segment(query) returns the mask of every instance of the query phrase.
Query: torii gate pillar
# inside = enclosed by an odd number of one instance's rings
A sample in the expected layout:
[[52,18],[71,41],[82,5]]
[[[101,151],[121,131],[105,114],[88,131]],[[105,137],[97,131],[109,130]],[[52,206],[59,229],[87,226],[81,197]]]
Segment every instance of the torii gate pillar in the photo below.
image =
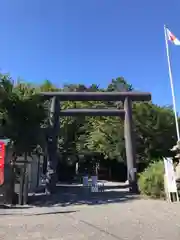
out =
[[124,128],[125,146],[126,150],[127,166],[127,177],[129,182],[130,188],[130,192],[135,193],[139,192],[138,191],[137,178],[136,159],[135,143],[133,127],[132,114],[132,102],[130,98],[128,97],[126,97],[124,101],[125,118],[124,123]]

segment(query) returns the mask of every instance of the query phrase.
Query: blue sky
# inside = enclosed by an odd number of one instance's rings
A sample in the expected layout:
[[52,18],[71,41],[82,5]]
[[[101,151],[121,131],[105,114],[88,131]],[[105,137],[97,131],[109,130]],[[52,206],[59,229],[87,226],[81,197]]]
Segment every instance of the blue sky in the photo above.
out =
[[[9,72],[14,78],[20,77],[27,81],[39,83],[47,79],[60,86],[64,83],[83,83],[87,84],[96,83],[102,86],[106,86],[112,78],[122,76],[138,90],[152,92],[153,101],[158,104],[172,104],[167,64],[163,28],[163,24],[166,23],[174,34],[180,38],[180,0],[174,0],[169,1],[155,0],[150,1],[138,0],[38,0],[0,0],[0,7],[1,11],[0,18],[0,70],[3,72]],[[170,49],[172,60],[174,82],[177,94],[180,86],[180,47],[170,45]],[[178,110],[180,110],[180,93],[177,97]]]

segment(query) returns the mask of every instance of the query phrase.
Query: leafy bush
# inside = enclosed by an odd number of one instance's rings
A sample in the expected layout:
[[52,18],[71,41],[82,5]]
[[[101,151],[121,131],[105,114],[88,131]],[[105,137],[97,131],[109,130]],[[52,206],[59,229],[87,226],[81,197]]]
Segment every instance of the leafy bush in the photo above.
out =
[[139,186],[139,191],[140,189],[141,194],[152,197],[153,198],[161,198],[165,196],[164,187],[164,165],[163,161],[158,161],[151,163],[140,175],[139,173],[139,178],[138,182]]

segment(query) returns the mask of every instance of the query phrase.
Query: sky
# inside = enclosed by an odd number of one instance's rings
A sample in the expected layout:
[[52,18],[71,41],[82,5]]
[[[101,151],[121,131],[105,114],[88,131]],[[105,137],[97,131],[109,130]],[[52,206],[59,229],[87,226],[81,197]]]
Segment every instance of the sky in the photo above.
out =
[[[83,83],[88,85],[95,83],[103,87],[107,86],[111,79],[123,76],[136,90],[151,92],[153,102],[160,105],[167,105],[172,104],[171,92],[169,80],[163,26],[165,23],[173,33],[180,38],[180,1],[178,0],[109,0],[0,0],[0,72],[6,73],[10,73],[13,78],[21,78],[26,81],[39,84],[44,80],[48,79],[58,86],[60,86],[65,83]],[[180,111],[180,93],[178,97],[178,91],[180,88],[180,47],[169,44],[178,111]]]

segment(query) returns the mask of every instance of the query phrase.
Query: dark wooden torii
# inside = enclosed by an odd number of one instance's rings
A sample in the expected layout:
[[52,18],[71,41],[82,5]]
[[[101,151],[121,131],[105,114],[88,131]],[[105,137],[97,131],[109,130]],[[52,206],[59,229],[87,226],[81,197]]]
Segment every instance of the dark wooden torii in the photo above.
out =
[[[119,116],[124,118],[124,129],[125,143],[127,163],[127,168],[128,178],[130,186],[130,191],[134,193],[138,193],[137,179],[136,160],[136,156],[134,138],[133,132],[132,109],[132,101],[151,101],[151,94],[143,92],[41,92],[40,95],[47,99],[51,99],[49,123],[49,131],[47,141],[48,162],[47,179],[47,192],[51,193],[55,190],[56,178],[57,151],[57,144],[59,128],[59,117],[62,116]],[[122,101],[124,104],[124,109],[85,109],[72,109],[60,110],[60,102],[64,101]]]

